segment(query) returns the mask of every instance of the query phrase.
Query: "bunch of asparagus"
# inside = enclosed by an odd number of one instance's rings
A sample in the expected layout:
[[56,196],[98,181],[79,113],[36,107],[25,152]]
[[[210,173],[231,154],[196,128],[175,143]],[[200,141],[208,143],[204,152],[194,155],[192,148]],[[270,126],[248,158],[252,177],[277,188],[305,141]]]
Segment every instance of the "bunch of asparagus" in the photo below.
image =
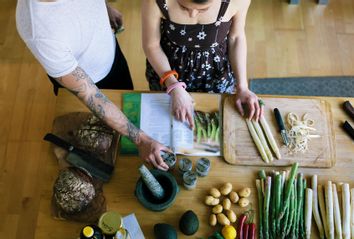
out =
[[219,142],[220,121],[219,117],[219,113],[218,111],[209,113],[210,112],[195,111],[194,119],[195,123],[195,130],[197,139],[197,143],[204,142]]
[[294,163],[287,178],[287,172],[273,172],[271,176],[267,176],[264,170],[259,171],[260,178],[256,180],[256,184],[258,195],[259,217],[259,239],[280,238],[292,238],[296,239],[301,238],[310,238],[310,232],[307,231],[311,229],[312,197],[312,190],[307,188],[307,184],[301,172],[297,176],[298,163]]
[[341,185],[338,185],[338,189],[342,191],[340,195],[337,190],[337,185],[330,181],[329,180],[325,186],[321,185],[317,185],[317,175],[313,175],[312,179],[313,199],[313,213],[315,220],[321,239],[326,238],[335,239],[333,238],[343,239],[341,238],[347,239],[354,238],[354,188],[349,189],[349,184],[345,183]]

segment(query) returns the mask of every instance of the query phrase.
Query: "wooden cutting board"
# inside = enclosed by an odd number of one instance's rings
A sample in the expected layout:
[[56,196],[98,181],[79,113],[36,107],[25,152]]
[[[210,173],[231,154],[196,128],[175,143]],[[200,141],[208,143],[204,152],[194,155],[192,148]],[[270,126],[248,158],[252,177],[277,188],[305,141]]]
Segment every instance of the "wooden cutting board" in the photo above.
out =
[[[245,121],[241,115],[236,111],[234,101],[234,96],[228,96],[224,99],[223,106],[223,149],[225,161],[231,164],[261,166],[285,166],[290,165],[295,162],[299,162],[300,166],[307,167],[313,167],[326,168],[334,166],[335,162],[335,137],[333,127],[332,113],[330,109],[329,103],[323,100],[315,99],[276,98],[262,98],[265,103],[264,115],[267,120],[276,141],[281,152],[282,159],[278,160],[274,158],[274,160],[268,164],[263,161],[250,135]],[[295,113],[301,118],[303,114],[308,113],[308,118],[315,121],[316,133],[322,137],[313,139],[308,144],[309,149],[304,153],[289,154],[287,147],[283,144],[273,112],[274,107],[279,109],[285,122],[286,122],[286,116],[291,112]]]

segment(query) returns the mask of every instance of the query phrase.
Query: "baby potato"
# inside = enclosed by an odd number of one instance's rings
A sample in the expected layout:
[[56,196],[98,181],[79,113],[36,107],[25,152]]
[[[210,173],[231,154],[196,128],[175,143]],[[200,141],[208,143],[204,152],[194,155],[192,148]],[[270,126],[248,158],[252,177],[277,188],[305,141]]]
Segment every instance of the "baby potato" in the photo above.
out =
[[206,196],[205,200],[205,204],[210,206],[214,206],[219,204],[220,200],[218,198],[214,198],[214,197],[209,195],[207,196]]
[[228,182],[229,183],[225,183],[220,189],[221,194],[226,196],[227,195],[232,191],[232,184]]
[[229,198],[224,198],[222,202],[222,205],[224,209],[229,210],[231,207],[231,202]]
[[219,198],[221,195],[220,191],[216,188],[211,188],[210,191],[210,195],[211,195],[215,198]]
[[217,214],[222,212],[223,210],[223,206],[219,204],[215,206],[212,208],[212,213]]
[[226,225],[230,225],[230,220],[224,215],[226,214],[220,213],[218,214],[217,215],[217,220],[219,224],[224,226]]
[[248,187],[244,187],[246,188],[241,189],[238,194],[240,197],[249,197],[251,193],[251,189]]
[[246,198],[241,198],[241,200],[240,198],[238,202],[240,207],[245,207],[249,205],[249,200]]
[[216,226],[217,222],[217,218],[215,214],[211,214],[209,218],[209,224],[212,226]]
[[233,192],[230,192],[229,197],[232,203],[237,203],[239,200],[239,196],[235,191],[231,191]]
[[232,210],[225,210],[225,213],[230,222],[232,223],[236,222],[237,218],[235,212]]

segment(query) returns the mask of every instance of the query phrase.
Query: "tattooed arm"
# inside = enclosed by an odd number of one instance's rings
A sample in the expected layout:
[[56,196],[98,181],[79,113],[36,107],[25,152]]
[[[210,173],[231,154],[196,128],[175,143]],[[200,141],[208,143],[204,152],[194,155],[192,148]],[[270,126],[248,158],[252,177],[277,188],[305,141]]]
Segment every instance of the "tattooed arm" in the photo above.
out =
[[56,79],[59,83],[70,91],[75,95],[98,117],[111,127],[121,134],[126,136],[136,144],[138,148],[140,157],[144,160],[152,164],[157,168],[164,170],[168,169],[168,167],[163,161],[160,155],[160,150],[170,150],[148,136],[142,131],[133,125],[120,110],[117,106],[112,103],[97,87],[91,79],[85,72],[85,71],[78,66],[74,71],[67,75]]

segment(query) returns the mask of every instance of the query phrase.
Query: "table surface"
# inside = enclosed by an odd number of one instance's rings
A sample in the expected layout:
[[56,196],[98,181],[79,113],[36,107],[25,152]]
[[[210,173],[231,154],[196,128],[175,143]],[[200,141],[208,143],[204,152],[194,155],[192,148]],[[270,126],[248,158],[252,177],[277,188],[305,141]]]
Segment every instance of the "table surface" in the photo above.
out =
[[[171,207],[162,212],[154,212],[144,208],[137,200],[134,195],[135,185],[139,177],[138,168],[143,162],[137,156],[119,156],[116,163],[114,174],[110,182],[104,185],[104,192],[107,202],[107,210],[113,210],[123,215],[135,214],[146,238],[153,238],[153,226],[157,223],[168,223],[176,228],[180,238],[184,238],[178,228],[179,219],[185,211],[192,210],[196,213],[200,221],[199,231],[191,238],[206,237],[212,234],[218,228],[207,225],[211,209],[203,203],[205,197],[211,187],[219,187],[226,182],[231,182],[236,191],[246,186],[251,188],[252,192],[250,199],[255,209],[257,205],[256,198],[255,180],[260,169],[265,169],[266,171],[287,169],[290,167],[272,167],[240,166],[227,164],[221,157],[211,157],[211,170],[207,177],[198,178],[197,187],[193,190],[188,191],[181,184],[181,178],[176,169],[173,173],[181,187],[175,202]],[[342,103],[349,98],[318,97],[311,98],[320,98],[329,102],[332,110],[336,145],[336,165],[330,169],[300,168],[298,172],[303,172],[305,176],[318,175],[319,185],[329,180],[335,182],[347,182],[354,188],[354,176],[353,172],[354,162],[354,143],[340,126],[346,119],[353,125],[354,123],[342,109]],[[47,158],[43,178],[40,205],[40,210],[38,218],[35,237],[40,239],[49,238],[76,238],[84,224],[70,221],[60,221],[52,218],[50,205],[53,184],[58,174],[58,165],[51,147],[48,143],[43,149]],[[55,116],[59,116],[73,111],[88,111],[86,107],[74,96],[65,90],[61,90],[57,98]],[[105,90],[103,92],[119,107],[122,103],[122,93],[127,91]],[[242,210],[238,205],[231,206],[239,214]],[[195,93],[194,97],[203,97],[203,93]],[[190,157],[194,165],[198,157]],[[314,227],[312,239],[317,237]],[[353,102],[354,98],[348,99]]]

